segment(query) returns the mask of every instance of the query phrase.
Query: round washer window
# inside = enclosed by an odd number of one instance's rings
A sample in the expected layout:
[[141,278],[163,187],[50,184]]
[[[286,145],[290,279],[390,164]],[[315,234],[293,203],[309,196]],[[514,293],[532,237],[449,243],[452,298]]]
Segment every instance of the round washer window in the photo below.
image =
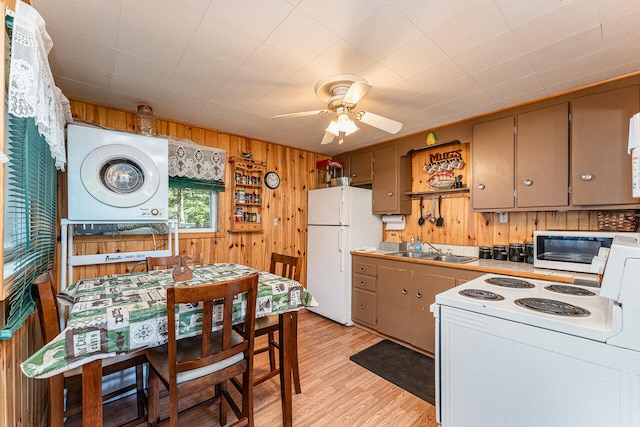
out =
[[120,158],[113,159],[105,163],[101,168],[100,175],[103,183],[107,188],[116,193],[123,194],[128,194],[139,190],[144,185],[144,173],[139,165],[127,159]]

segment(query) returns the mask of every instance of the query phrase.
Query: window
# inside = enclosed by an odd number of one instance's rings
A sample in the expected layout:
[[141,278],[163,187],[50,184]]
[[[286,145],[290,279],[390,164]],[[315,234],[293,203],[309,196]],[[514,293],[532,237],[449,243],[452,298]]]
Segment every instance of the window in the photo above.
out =
[[33,118],[17,118],[11,115],[7,115],[6,145],[5,149],[10,160],[5,166],[4,195],[4,252],[3,295],[9,297],[9,317],[5,328],[0,331],[0,339],[9,339],[33,310],[34,302],[31,296],[31,283],[39,274],[52,268],[56,241],[56,221],[57,185],[55,161],[51,156],[51,152],[46,141],[39,133]]
[[218,215],[219,187],[210,183],[188,179],[171,177],[169,187],[169,218],[178,220],[178,226],[181,231],[218,231]]

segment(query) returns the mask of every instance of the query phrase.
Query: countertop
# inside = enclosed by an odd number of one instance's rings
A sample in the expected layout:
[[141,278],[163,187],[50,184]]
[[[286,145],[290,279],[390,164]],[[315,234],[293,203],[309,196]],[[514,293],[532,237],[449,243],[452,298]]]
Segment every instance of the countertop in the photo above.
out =
[[387,251],[379,250],[374,252],[367,252],[351,251],[351,254],[360,256],[404,262],[424,264],[489,273],[521,277],[533,279],[554,281],[565,283],[573,283],[576,281],[585,281],[594,282],[599,286],[598,276],[594,274],[563,271],[547,269],[536,268],[531,264],[521,262],[499,261],[491,259],[478,259],[474,261],[463,263],[453,263],[423,259],[402,258],[388,255],[397,251]]

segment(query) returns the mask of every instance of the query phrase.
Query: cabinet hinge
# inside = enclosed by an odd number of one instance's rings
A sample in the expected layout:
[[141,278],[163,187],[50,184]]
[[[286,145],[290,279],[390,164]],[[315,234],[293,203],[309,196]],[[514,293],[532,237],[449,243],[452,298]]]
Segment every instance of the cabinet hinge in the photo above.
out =
[[570,185],[568,188],[568,193],[569,195],[572,194],[572,188]]
[[517,190],[514,190],[513,196],[515,197],[513,198],[517,198]]
[[572,115],[570,112],[568,116],[569,122],[570,123],[572,123]]
[[516,127],[515,125],[513,130],[515,136],[517,133],[517,126]]

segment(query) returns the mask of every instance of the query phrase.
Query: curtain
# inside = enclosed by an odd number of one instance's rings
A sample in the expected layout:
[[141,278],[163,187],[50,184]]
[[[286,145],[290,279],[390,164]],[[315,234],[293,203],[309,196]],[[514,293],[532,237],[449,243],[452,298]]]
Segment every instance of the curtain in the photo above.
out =
[[226,161],[226,150],[200,145],[188,140],[165,136],[169,141],[169,166],[170,186],[176,188],[209,189],[216,191],[224,191],[224,177]]

